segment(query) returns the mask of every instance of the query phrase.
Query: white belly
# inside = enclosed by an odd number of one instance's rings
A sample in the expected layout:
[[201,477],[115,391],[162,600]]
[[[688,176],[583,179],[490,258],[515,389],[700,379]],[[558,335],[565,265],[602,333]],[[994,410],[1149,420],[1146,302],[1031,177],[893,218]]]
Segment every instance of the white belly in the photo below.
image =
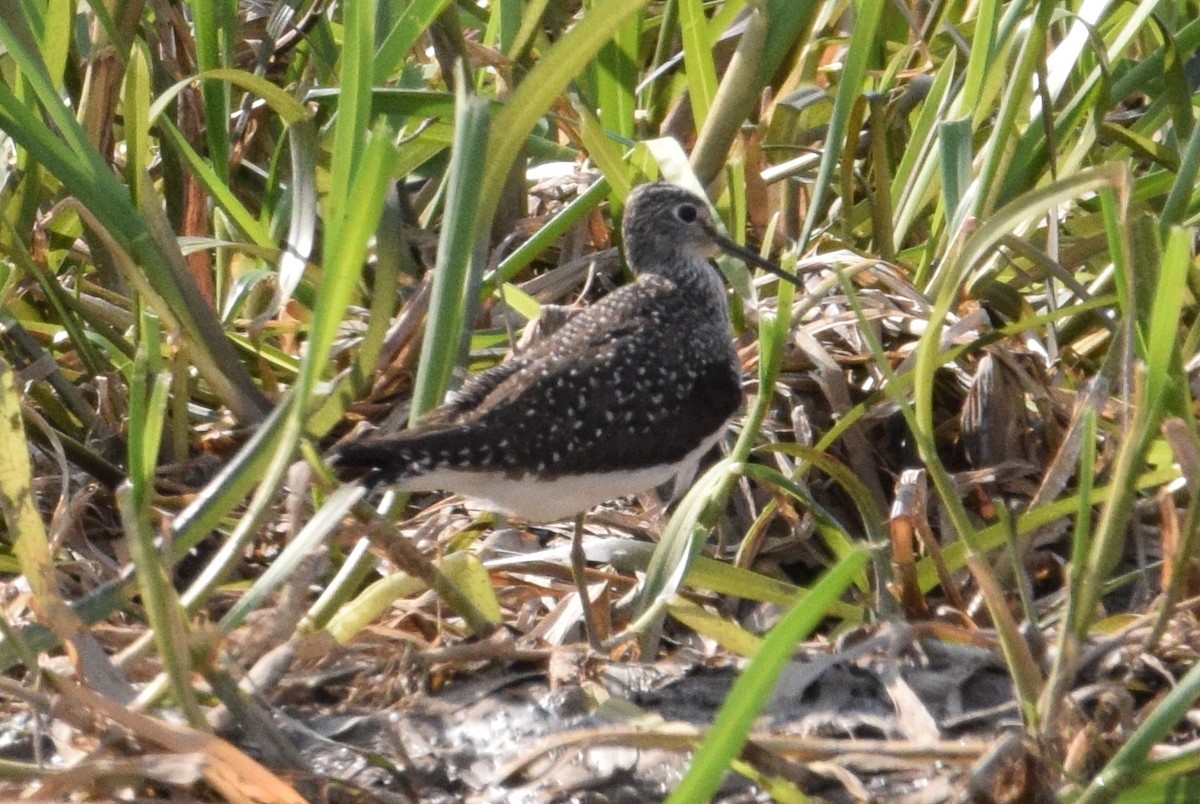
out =
[[[565,475],[552,478],[539,478],[535,476],[511,477],[500,471],[468,471],[446,468],[434,470],[420,476],[402,479],[395,486],[404,491],[450,491],[488,503],[494,508],[535,523],[553,522],[584,513],[599,503],[634,494],[656,487],[677,476],[689,485],[700,458],[709,451],[724,432],[722,428],[676,464],[655,466],[641,469],[582,475]],[[681,489],[677,480],[676,493],[681,493]]]

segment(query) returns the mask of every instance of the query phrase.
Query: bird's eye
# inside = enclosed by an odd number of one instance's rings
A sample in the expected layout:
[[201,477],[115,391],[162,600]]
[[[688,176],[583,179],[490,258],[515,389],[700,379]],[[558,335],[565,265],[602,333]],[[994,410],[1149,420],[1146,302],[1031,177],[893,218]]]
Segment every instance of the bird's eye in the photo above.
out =
[[683,204],[676,208],[676,214],[678,219],[685,223],[694,223],[698,217],[698,212],[695,206],[688,204]]

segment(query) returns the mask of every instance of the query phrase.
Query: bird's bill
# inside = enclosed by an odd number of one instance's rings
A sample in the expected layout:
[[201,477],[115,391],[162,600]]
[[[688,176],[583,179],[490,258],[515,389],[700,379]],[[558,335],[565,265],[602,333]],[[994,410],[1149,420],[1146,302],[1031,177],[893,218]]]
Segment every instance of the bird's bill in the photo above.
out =
[[713,237],[716,244],[722,251],[743,261],[748,264],[761,268],[799,287],[800,283],[795,276],[787,273],[779,266],[773,262],[762,257],[754,251],[738,244],[724,236],[714,233]]

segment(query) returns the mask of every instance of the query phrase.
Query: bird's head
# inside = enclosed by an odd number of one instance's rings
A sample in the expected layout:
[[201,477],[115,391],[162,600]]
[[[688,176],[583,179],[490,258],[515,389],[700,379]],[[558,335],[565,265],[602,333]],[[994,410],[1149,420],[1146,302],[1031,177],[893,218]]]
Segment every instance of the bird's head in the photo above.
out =
[[722,251],[748,263],[765,269],[789,281],[796,282],[794,278],[783,272],[778,266],[721,234],[715,225],[707,202],[683,188],[663,182],[640,185],[629,196],[625,210],[623,234],[627,258],[634,273],[655,272],[660,266],[668,266],[678,261],[709,260]]

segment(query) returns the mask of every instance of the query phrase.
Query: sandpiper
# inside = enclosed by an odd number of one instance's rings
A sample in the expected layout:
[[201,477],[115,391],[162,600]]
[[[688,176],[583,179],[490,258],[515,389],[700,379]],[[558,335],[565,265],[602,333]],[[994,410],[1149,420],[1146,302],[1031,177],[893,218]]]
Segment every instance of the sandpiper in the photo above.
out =
[[559,331],[500,365],[475,376],[416,427],[389,435],[371,435],[336,446],[337,465],[344,474],[370,470],[370,479],[411,491],[448,490],[485,501],[520,518],[541,523],[577,516],[571,557],[591,641],[597,644],[583,579],[582,514],[599,503],[650,489],[674,479],[676,496],[691,482],[700,459],[715,445],[742,403],[741,370],[734,346],[724,284],[710,260],[720,249],[792,281],[780,268],[718,233],[705,202],[691,192],[664,182],[637,187],[628,199],[623,224],[625,255],[636,279],[574,315]]

